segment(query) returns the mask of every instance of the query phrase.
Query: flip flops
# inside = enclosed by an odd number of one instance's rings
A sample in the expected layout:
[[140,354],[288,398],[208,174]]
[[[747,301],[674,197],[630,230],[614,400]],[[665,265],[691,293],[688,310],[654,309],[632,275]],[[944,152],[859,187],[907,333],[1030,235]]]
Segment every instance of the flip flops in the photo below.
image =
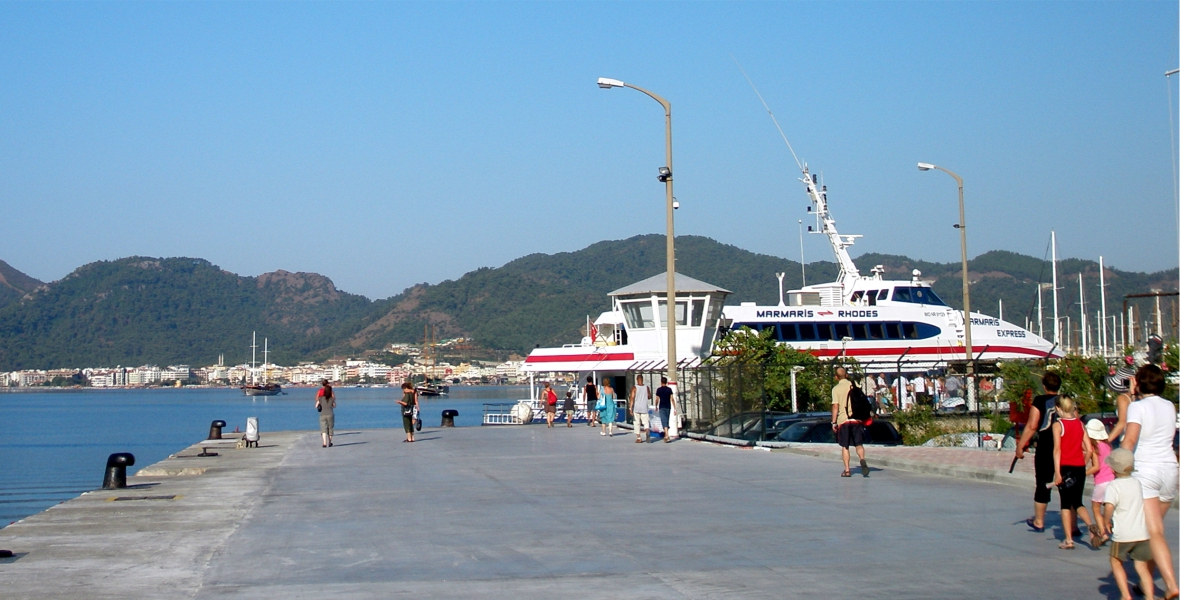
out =
[[841,477],[851,477],[850,471],[846,470],[841,473]]
[[1075,544],[1071,541],[1064,541],[1057,547],[1060,549],[1067,550],[1071,550],[1075,549]]
[[1025,521],[1028,526],[1032,531],[1040,533],[1045,531],[1045,526],[1036,526],[1033,519],[1030,518]]

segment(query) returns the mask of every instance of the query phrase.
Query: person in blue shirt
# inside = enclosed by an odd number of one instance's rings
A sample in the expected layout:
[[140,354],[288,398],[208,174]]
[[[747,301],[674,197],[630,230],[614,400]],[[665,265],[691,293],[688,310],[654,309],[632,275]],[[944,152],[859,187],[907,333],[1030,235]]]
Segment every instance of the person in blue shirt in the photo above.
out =
[[666,443],[670,442],[669,433],[669,429],[671,421],[671,410],[675,404],[674,395],[674,391],[668,385],[668,381],[666,376],[661,377],[661,386],[656,390],[655,395],[657,399],[657,407],[662,426],[664,442]]

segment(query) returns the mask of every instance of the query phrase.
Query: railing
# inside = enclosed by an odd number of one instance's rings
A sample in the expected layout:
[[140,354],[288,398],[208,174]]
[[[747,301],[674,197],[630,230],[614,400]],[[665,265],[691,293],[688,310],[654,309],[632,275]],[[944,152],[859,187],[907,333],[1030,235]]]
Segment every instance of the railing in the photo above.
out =
[[485,403],[483,406],[483,414],[482,425],[508,425],[521,424],[520,420],[512,415],[511,410],[517,403]]

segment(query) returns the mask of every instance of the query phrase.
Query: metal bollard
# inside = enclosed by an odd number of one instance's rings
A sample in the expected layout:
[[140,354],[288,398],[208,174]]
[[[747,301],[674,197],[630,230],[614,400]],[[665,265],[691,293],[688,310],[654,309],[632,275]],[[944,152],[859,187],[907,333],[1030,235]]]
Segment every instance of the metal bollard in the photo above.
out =
[[442,411],[442,415],[441,424],[442,427],[455,427],[454,418],[459,414],[457,410],[451,409],[447,409]]
[[226,422],[222,420],[215,420],[211,423],[209,435],[207,439],[211,440],[222,439],[222,428],[226,427]]
[[109,455],[107,462],[103,485],[101,489],[120,489],[126,487],[126,467],[135,465],[135,457],[130,453],[115,453]]

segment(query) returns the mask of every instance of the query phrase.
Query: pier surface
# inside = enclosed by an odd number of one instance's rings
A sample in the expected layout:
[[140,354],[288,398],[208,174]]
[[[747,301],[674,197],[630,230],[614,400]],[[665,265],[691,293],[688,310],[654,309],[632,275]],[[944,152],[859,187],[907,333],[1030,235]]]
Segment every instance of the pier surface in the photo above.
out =
[[[880,597],[915,598],[1044,596],[1078,598],[1118,597],[1109,574],[1108,549],[1057,550],[1058,525],[1052,509],[1046,533],[1031,533],[1022,522],[1031,512],[1031,489],[887,469],[874,470],[869,478],[839,478],[839,464],[822,458],[685,441],[638,446],[629,432],[609,439],[584,425],[549,429],[542,426],[437,429],[420,432],[418,443],[405,444],[399,430],[341,431],[333,448],[321,449],[318,433],[264,433],[262,449],[222,450],[217,458],[194,458],[192,448],[131,478],[127,490],[93,492],[0,530],[0,547],[15,551],[18,558],[0,560],[0,588],[6,598],[77,598],[193,597],[200,598],[570,597],[711,598]],[[1178,530],[1173,510],[1167,531]]]

